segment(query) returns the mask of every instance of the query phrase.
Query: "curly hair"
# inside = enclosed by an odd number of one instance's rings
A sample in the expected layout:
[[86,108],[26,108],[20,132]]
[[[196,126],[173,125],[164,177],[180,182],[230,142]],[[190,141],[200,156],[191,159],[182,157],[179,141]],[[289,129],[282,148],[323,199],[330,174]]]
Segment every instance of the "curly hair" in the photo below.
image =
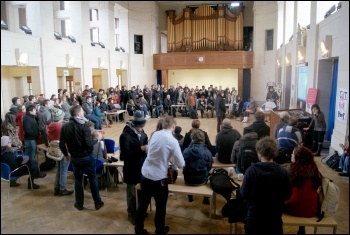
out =
[[295,147],[293,152],[294,156],[294,162],[291,163],[289,169],[289,174],[292,186],[298,187],[302,187],[308,179],[311,179],[313,188],[316,189],[321,185],[321,180],[322,178],[320,173],[314,160],[314,156],[312,152],[307,147],[300,146]]
[[273,159],[278,156],[279,153],[278,148],[277,141],[268,136],[266,136],[262,138],[256,143],[256,151],[262,155],[260,156],[262,156],[269,160],[272,159]]

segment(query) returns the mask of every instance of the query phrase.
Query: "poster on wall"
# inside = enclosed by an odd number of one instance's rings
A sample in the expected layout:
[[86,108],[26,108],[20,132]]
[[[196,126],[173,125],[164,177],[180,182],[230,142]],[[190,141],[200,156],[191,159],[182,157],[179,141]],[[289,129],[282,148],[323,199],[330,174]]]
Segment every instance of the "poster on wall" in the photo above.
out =
[[338,98],[337,109],[336,115],[337,113],[337,119],[341,121],[345,122],[346,118],[346,114],[347,112],[346,110],[347,106],[348,94],[348,90],[346,89],[339,89],[338,96],[337,94]]
[[312,105],[316,103],[317,94],[318,90],[317,88],[309,88],[308,91],[306,101],[306,110],[308,113],[312,113],[311,108]]

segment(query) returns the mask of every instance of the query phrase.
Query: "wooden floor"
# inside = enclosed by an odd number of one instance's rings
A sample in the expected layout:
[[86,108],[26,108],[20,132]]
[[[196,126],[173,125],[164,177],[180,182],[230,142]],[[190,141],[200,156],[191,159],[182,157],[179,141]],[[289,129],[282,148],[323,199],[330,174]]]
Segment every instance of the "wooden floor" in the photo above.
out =
[[[134,228],[128,221],[126,208],[126,184],[120,184],[116,187],[109,188],[107,198],[104,189],[100,192],[105,205],[99,212],[95,210],[90,191],[85,189],[85,196],[84,211],[79,211],[74,208],[74,195],[59,197],[53,197],[53,185],[56,169],[47,172],[47,178],[35,180],[42,187],[37,190],[27,190],[27,177],[21,178],[21,187],[10,188],[10,197],[7,202],[7,182],[1,182],[1,234],[49,234],[97,234],[134,234]],[[170,234],[205,234],[209,232],[209,205],[203,205],[201,197],[194,196],[194,202],[188,202],[184,195],[170,195],[167,206],[166,225],[170,226]],[[315,158],[321,172],[335,181],[341,190],[341,200],[338,212],[333,216],[338,224],[337,234],[349,234],[349,178],[340,176],[335,172],[320,162],[320,157]],[[212,222],[212,234],[229,234],[229,225],[226,218],[222,217],[220,211],[224,203],[224,199],[218,195],[217,206],[217,213]],[[201,119],[201,128],[207,132],[212,143],[215,144],[216,128],[216,118]],[[111,128],[103,128],[106,132],[105,137],[112,138],[117,142],[126,122],[122,122],[118,124],[113,124]],[[182,127],[182,136],[190,129],[192,120],[188,118],[177,117],[177,124]],[[149,215],[145,222],[145,227],[150,233],[154,233],[154,217],[155,211],[149,211]],[[149,119],[144,129],[148,136],[155,130],[158,119]],[[241,134],[244,127],[250,124],[232,120],[232,124]],[[297,227],[284,227],[284,234],[296,234]],[[73,189],[73,175],[69,171],[67,185],[67,189]],[[317,233],[332,233],[331,228],[319,228]],[[238,225],[237,233],[244,233],[243,225]],[[306,228],[306,233],[313,233],[312,228]],[[329,150],[324,150],[322,155],[327,155]],[[39,155],[41,161],[43,161],[43,155]],[[152,208],[155,209],[154,202]]]

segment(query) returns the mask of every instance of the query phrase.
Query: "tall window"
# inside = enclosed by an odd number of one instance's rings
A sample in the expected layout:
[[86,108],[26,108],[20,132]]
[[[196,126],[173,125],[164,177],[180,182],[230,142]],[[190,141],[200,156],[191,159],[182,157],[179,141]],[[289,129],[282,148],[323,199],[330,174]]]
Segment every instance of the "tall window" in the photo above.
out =
[[99,20],[98,9],[90,9],[90,21],[98,21]]
[[119,34],[116,34],[115,37],[115,46],[118,47],[119,47]]
[[115,31],[114,29],[115,39],[115,46],[118,47],[119,47],[119,18],[115,18],[114,21],[114,25]]
[[29,95],[32,95],[32,83],[31,76],[27,76],[27,80],[28,88]]
[[69,8],[70,4],[69,6],[70,2],[68,1],[60,1],[60,10],[69,10]]
[[114,23],[116,31],[118,28],[119,30],[119,18],[115,18],[115,22]]
[[265,33],[265,37],[266,51],[273,50],[273,36],[274,32],[273,29],[269,29],[271,30],[266,30]]
[[7,23],[7,19],[6,8],[6,1],[1,1],[1,20],[2,20]]
[[99,42],[99,28],[92,28],[91,27],[90,32],[91,41],[95,42]]
[[19,26],[27,26],[26,12],[26,8],[24,8],[20,7],[19,9],[18,7],[19,19]]
[[62,37],[68,37],[66,36],[71,35],[71,20],[69,19],[65,20],[61,20],[61,33]]

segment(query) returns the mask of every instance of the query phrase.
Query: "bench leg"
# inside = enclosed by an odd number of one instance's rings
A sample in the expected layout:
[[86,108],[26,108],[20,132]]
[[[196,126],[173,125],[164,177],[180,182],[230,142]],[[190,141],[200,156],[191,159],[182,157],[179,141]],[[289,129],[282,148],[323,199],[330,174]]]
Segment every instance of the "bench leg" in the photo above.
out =
[[314,234],[317,234],[317,227],[314,227]]

